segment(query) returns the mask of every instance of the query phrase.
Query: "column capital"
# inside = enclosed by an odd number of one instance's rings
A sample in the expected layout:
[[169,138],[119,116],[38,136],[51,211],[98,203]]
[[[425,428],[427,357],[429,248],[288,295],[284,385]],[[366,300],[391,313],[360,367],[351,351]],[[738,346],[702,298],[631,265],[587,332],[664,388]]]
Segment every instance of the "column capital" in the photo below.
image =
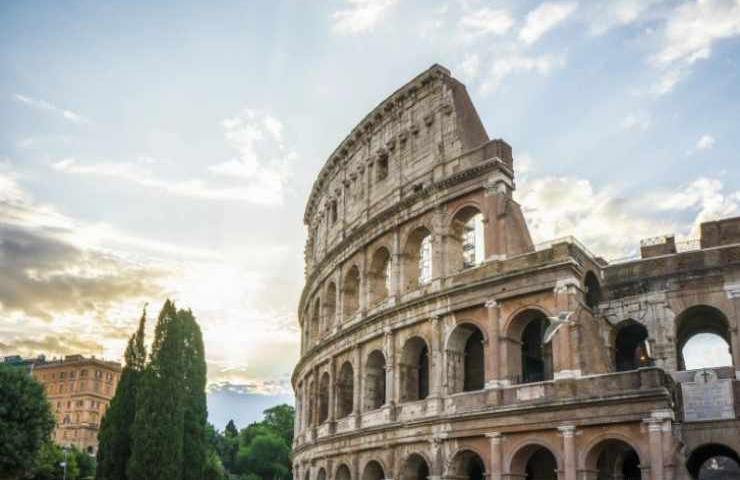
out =
[[561,435],[566,438],[573,437],[575,434],[576,427],[573,425],[565,425],[557,427],[557,428]]
[[485,437],[490,439],[494,441],[499,441],[502,439],[502,435],[503,436],[501,432],[490,432],[485,434]]
[[493,299],[490,299],[485,302],[485,308],[489,309],[493,309],[500,308],[500,304],[496,301],[498,300],[491,298]]

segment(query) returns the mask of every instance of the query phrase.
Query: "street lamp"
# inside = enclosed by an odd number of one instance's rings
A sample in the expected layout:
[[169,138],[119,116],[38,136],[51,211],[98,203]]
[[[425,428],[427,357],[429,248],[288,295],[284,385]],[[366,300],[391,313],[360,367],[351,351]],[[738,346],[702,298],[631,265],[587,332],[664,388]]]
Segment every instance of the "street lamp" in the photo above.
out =
[[67,466],[68,446],[63,446],[62,449],[64,453],[64,461],[60,463],[60,466],[63,467],[63,480],[66,480],[67,476]]

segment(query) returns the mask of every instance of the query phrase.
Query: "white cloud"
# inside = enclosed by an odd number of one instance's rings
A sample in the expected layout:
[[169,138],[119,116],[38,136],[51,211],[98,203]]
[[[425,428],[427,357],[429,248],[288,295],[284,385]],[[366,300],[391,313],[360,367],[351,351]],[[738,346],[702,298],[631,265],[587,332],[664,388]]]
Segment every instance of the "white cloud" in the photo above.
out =
[[480,59],[479,54],[467,54],[457,69],[460,73],[461,77],[465,80],[472,81],[478,77],[480,66]]
[[650,127],[651,123],[650,116],[646,112],[642,111],[637,111],[639,112],[632,113],[626,116],[622,121],[620,125],[623,129],[628,130],[632,130],[634,129],[642,131],[646,131]]
[[469,37],[473,37],[490,34],[497,35],[504,35],[510,30],[514,23],[514,20],[508,11],[500,9],[481,8],[477,10],[468,12],[463,15],[460,20],[459,25],[464,36]]
[[496,91],[502,84],[507,77],[518,73],[533,72],[542,75],[547,75],[553,69],[564,64],[564,59],[548,55],[536,56],[529,56],[515,51],[507,54],[495,55],[492,64],[485,77],[480,84],[481,91],[484,95]]
[[[588,180],[571,177],[552,177],[548,176],[522,182],[516,197],[524,209],[529,227],[536,242],[548,241],[555,238],[571,235],[582,241],[597,254],[614,259],[636,253],[641,239],[672,232],[680,235],[698,236],[700,223],[737,214],[740,209],[740,192],[727,192],[719,179],[701,178],[687,185],[672,189],[661,189],[636,196],[623,193],[620,189],[612,185],[596,188]],[[616,236],[609,232],[620,232]]]
[[19,94],[15,94],[14,97],[17,101],[34,108],[58,114],[68,121],[79,124],[85,123],[89,123],[89,120],[80,114],[70,110],[59,107],[47,101],[41,99],[37,99]]
[[650,8],[662,2],[664,0],[612,0],[603,2],[593,2],[585,5],[587,11],[586,15],[590,26],[590,33],[597,35],[603,34],[613,28],[624,26],[637,22],[649,16]]
[[535,42],[544,34],[565,20],[577,9],[577,2],[545,2],[527,14],[524,25],[519,33],[519,37],[525,44],[531,44]]
[[663,71],[658,84],[653,89],[656,94],[663,94],[670,92],[677,83],[690,72],[693,64],[699,60],[709,58],[716,41],[740,36],[740,3],[736,0],[699,0],[681,4],[670,13],[666,21],[659,50],[651,59],[652,64]]
[[351,35],[364,33],[372,31],[390,7],[397,2],[394,0],[347,0],[346,8],[332,13],[331,18],[333,22],[332,31],[337,34],[347,34]]
[[698,140],[695,147],[699,151],[712,149],[716,141],[714,137],[708,134],[703,134]]

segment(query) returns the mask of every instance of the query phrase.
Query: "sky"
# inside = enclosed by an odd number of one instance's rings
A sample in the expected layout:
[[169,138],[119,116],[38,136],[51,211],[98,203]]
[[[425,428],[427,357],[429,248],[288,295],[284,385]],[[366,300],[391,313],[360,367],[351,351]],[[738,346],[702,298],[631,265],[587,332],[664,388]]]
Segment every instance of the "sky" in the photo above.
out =
[[674,232],[681,242],[697,237],[699,222],[740,214],[740,78],[740,0],[470,1],[399,0],[143,2],[27,0],[0,3],[0,354],[59,356],[75,352],[118,360],[145,304],[152,321],[167,296],[195,313],[204,331],[208,369],[210,419],[219,429],[232,417],[242,426],[258,418],[265,407],[292,399],[289,376],[300,352],[296,308],[303,282],[303,210],[314,178],[333,149],[375,105],[431,64],[441,63],[466,85],[491,138],[504,138],[514,149],[518,201],[522,203],[535,243],[573,234],[596,253],[614,260],[634,255],[641,239]]

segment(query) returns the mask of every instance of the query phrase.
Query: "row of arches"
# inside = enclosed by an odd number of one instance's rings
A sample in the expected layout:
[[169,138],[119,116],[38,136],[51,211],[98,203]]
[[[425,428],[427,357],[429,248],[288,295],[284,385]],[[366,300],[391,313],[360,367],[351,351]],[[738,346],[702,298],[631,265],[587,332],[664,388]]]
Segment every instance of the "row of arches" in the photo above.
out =
[[[585,455],[582,467],[584,477],[600,480],[639,480],[650,477],[642,471],[646,468],[637,449],[623,439],[607,438],[594,445]],[[705,444],[693,450],[689,456],[686,467],[692,479],[712,480],[740,478],[740,458],[734,450],[722,444]],[[546,444],[530,443],[520,448],[512,457],[506,470],[511,477],[529,480],[557,480],[563,468],[562,462]],[[447,465],[444,477],[462,480],[483,480],[490,477],[489,470],[478,451],[463,449],[456,453]],[[412,453],[403,462],[398,473],[401,480],[427,480],[432,470],[431,463],[424,454]],[[381,480],[392,477],[379,460],[369,460],[360,473],[360,480]],[[334,480],[352,480],[351,468],[345,463],[340,463],[334,473]],[[321,466],[312,478],[310,469],[303,476],[303,480],[328,480],[327,470]]]
[[[323,332],[327,332],[335,322],[347,320],[358,312],[366,299],[367,307],[371,307],[381,302],[394,293],[410,292],[430,283],[438,268],[435,264],[436,250],[441,247],[436,246],[430,228],[422,225],[412,230],[407,236],[397,257],[399,275],[398,286],[393,286],[394,261],[390,246],[384,245],[378,246],[370,255],[367,270],[364,274],[356,263],[343,269],[339,279],[329,281],[310,303],[303,317],[309,320],[304,323],[304,339],[308,345],[318,342]],[[482,263],[485,257],[484,218],[479,209],[473,206],[466,206],[454,214],[450,228],[452,235],[445,236],[447,261],[457,270],[470,268]]]

